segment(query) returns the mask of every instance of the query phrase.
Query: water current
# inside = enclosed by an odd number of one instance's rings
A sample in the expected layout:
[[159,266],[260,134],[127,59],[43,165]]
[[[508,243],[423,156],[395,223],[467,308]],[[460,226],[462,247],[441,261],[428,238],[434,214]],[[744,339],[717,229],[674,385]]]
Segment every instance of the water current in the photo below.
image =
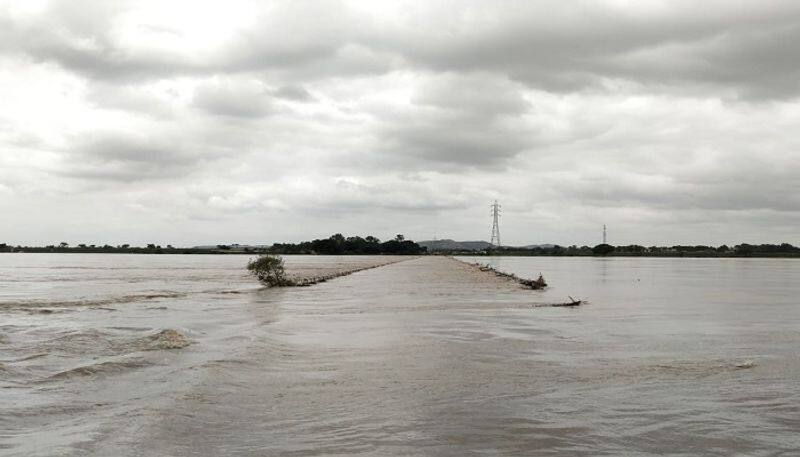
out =
[[[88,455],[159,456],[234,455],[764,455],[800,455],[800,261],[779,259],[465,258],[529,278],[543,273],[550,287],[536,292],[443,256],[412,258],[307,287],[265,289],[244,273],[247,257],[48,254],[0,254],[0,456]],[[286,256],[287,270],[300,276],[384,264],[387,257]],[[571,296],[589,301],[578,308],[549,307]]]

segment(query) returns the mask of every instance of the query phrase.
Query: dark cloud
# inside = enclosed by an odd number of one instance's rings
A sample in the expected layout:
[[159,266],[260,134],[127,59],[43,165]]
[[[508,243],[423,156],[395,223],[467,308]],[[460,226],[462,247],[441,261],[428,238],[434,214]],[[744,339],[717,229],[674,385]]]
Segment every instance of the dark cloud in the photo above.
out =
[[271,96],[265,87],[257,81],[240,81],[238,82],[230,82],[205,84],[197,88],[194,93],[193,104],[199,108],[212,114],[248,118],[257,118],[269,114],[271,107]]
[[[732,4],[728,2],[712,2],[701,13],[692,2],[677,2],[664,6],[642,4],[612,7],[602,2],[548,2],[526,3],[500,1],[487,4],[467,2],[451,15],[441,8],[435,16],[439,21],[432,22],[414,15],[393,29],[376,32],[373,45],[402,54],[408,61],[439,71],[483,71],[500,73],[539,89],[567,92],[602,87],[607,79],[619,79],[657,85],[703,84],[707,90],[730,88],[745,96],[754,95],[795,96],[798,90],[796,74],[800,68],[795,45],[800,15],[800,4],[783,1],[771,1],[754,4]],[[431,11],[421,8],[419,14],[426,17]]]
[[[793,181],[784,179],[764,182],[762,174],[755,179],[743,179],[714,184],[691,182],[682,182],[670,177],[662,176],[631,176],[619,175],[611,177],[601,177],[583,176],[579,179],[563,182],[556,188],[558,193],[571,200],[597,207],[633,207],[657,209],[663,211],[694,210],[703,210],[711,212],[736,210],[737,211],[766,210],[795,212],[800,211],[800,198],[797,193],[785,194],[787,190],[797,188]],[[559,183],[554,181],[553,186]]]
[[201,159],[179,143],[151,139],[146,136],[127,133],[105,132],[81,136],[76,138],[64,155],[64,159],[56,170],[58,174],[75,178],[129,182],[153,179],[175,178],[185,176],[191,172]]
[[114,21],[130,8],[130,2],[96,2],[89,0],[80,0],[75,2],[59,1],[50,2],[45,11],[32,17],[15,20],[7,13],[0,12],[0,52],[27,56],[36,61],[54,62],[67,69],[99,81],[144,80],[169,76],[197,70],[196,66],[183,56],[158,50],[140,51],[129,49],[117,41],[113,35]]
[[305,88],[301,86],[291,85],[285,85],[274,91],[273,95],[276,97],[294,101],[302,102],[311,101],[315,99]]
[[[200,55],[193,56],[173,50],[129,47],[112,33],[113,22],[136,5],[128,2],[54,1],[45,13],[19,22],[0,15],[5,53],[24,53],[38,60],[51,61],[98,80],[147,79],[184,75],[270,71],[311,80],[325,77],[384,73],[417,66],[443,72],[489,72],[503,75],[539,89],[566,92],[603,87],[608,80],[620,79],[655,86],[702,85],[706,90],[733,91],[744,98],[777,98],[798,95],[799,51],[793,44],[800,39],[800,5],[790,1],[768,1],[745,5],[713,0],[700,12],[692,2],[680,1],[665,5],[618,5],[606,2],[458,2],[454,4],[410,4],[406,13],[391,23],[377,23],[340,2],[275,2],[264,8],[253,24],[210,46]],[[179,34],[176,30],[144,23],[141,29],[162,33]]]
[[383,126],[379,131],[384,145],[391,154],[400,157],[406,156],[416,161],[432,162],[441,170],[461,171],[459,167],[472,166],[498,166],[535,143],[536,129],[520,120],[530,108],[519,87],[507,80],[486,75],[474,75],[458,76],[450,74],[435,78],[422,86],[412,95],[409,105],[387,115],[381,119]]

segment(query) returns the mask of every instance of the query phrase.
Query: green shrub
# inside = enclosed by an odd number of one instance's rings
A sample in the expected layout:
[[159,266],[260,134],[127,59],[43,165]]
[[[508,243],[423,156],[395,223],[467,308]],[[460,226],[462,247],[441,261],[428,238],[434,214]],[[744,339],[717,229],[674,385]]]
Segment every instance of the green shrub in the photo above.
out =
[[286,278],[284,267],[283,260],[280,256],[268,255],[262,255],[257,258],[250,261],[247,266],[250,273],[257,277],[259,281],[266,285],[271,287],[276,286],[284,286],[291,285],[291,281]]

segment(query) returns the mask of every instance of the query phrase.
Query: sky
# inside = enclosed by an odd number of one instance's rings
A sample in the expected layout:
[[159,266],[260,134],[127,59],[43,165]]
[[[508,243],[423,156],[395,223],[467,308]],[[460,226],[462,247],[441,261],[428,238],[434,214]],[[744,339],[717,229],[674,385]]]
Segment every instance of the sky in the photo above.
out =
[[191,245],[224,243],[263,244],[326,237],[335,233],[426,239],[489,240],[491,230],[490,204],[496,199],[502,206],[500,227],[503,244],[597,245],[607,223],[609,243],[648,245],[800,242],[800,2],[707,0],[477,1],[208,1],[0,0],[0,242],[19,244],[83,243]]

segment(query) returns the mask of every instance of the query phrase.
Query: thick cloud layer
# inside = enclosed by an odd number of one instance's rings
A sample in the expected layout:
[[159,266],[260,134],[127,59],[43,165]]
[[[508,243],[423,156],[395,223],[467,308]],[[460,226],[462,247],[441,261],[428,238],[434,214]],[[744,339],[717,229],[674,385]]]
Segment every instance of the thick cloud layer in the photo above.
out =
[[796,228],[800,218],[800,140],[795,132],[800,122],[800,5],[793,1],[731,2],[648,1],[438,2],[275,1],[57,1],[19,2],[0,0],[0,241],[17,244],[58,242],[195,244],[221,242],[260,243],[324,236],[332,232],[483,239],[489,230],[488,204],[496,198],[505,206],[501,226],[506,243],[595,244],[603,223],[610,225],[611,242],[651,244],[800,241]]

